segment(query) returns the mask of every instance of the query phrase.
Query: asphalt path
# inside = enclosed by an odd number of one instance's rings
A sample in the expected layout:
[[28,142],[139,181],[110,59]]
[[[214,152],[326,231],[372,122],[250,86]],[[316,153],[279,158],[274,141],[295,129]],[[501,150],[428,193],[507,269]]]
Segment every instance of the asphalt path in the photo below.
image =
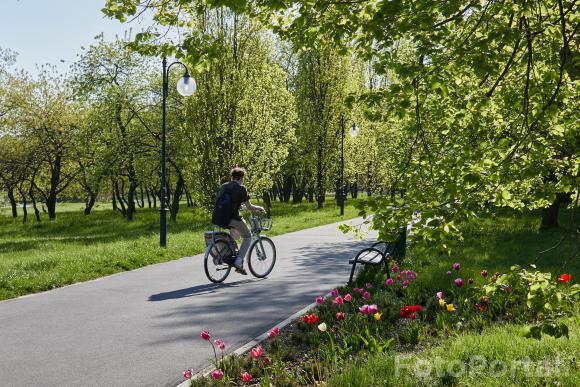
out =
[[209,284],[203,269],[203,255],[196,255],[38,294],[0,302],[0,386],[174,386],[182,381],[181,372],[186,369],[200,370],[207,366],[213,353],[209,344],[199,338],[200,330],[205,329],[225,342],[228,350],[232,351],[264,332],[313,301],[316,297],[347,281],[350,268],[347,260],[369,242],[355,240],[337,230],[338,223],[273,237],[278,252],[276,267],[267,279],[259,279],[232,272],[224,284]]

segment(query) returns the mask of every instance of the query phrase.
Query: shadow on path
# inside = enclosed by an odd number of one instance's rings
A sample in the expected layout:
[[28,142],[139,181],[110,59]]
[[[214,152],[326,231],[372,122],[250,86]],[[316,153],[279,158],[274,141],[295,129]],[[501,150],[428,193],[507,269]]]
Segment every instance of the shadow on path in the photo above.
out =
[[204,294],[213,293],[217,290],[223,288],[232,288],[244,284],[260,281],[264,279],[252,278],[229,283],[212,283],[200,285],[182,289],[165,292],[152,295],[149,297],[148,301],[160,301],[184,298]]

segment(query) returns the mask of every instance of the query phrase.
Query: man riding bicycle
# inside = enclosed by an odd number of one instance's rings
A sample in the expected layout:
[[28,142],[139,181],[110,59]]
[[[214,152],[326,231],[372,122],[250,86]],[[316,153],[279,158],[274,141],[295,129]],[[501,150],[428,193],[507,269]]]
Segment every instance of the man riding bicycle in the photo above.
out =
[[242,238],[242,242],[239,249],[237,256],[229,262],[225,262],[235,267],[236,271],[244,275],[248,275],[244,268],[244,259],[251,243],[251,232],[239,212],[241,206],[244,205],[250,211],[265,211],[263,207],[251,204],[249,195],[244,184],[246,172],[244,168],[237,167],[231,170],[231,181],[223,184],[218,192],[212,216],[212,222],[220,227],[231,228],[230,233],[234,239]]

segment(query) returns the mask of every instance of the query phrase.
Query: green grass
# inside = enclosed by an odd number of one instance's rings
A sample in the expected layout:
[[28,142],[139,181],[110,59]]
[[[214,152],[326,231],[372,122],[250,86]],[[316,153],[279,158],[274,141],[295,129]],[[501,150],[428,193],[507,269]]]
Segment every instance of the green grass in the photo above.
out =
[[[384,355],[375,355],[358,361],[343,372],[327,381],[329,386],[460,386],[542,386],[546,385],[575,386],[580,385],[580,362],[577,351],[580,340],[580,318],[569,320],[570,339],[545,337],[541,340],[529,339],[519,336],[520,326],[511,325],[488,327],[480,334],[460,334],[456,337],[445,341],[440,345],[429,348],[421,352],[401,353],[391,353]],[[529,364],[528,370],[523,366]]]
[[[459,326],[450,332],[450,337],[429,338],[429,333],[433,331],[426,326],[423,335],[426,340],[411,352],[407,349],[385,355],[373,355],[359,360],[329,380],[329,386],[436,386],[440,385],[459,386],[490,386],[549,385],[580,386],[580,360],[576,351],[580,346],[580,319],[576,318],[569,321],[570,339],[545,337],[540,341],[519,336],[522,325],[498,325],[482,318],[481,325],[477,330]],[[451,255],[447,255],[436,243],[426,246],[411,247],[403,267],[418,271],[419,280],[406,291],[408,304],[422,302],[444,288],[448,288],[452,280],[460,275],[467,283],[467,278],[474,278],[476,284],[482,284],[486,281],[479,273],[484,268],[491,274],[496,271],[505,272],[514,264],[525,266],[533,261],[539,252],[557,244],[567,234],[566,240],[553,250],[541,255],[537,263],[538,269],[558,276],[562,273],[570,273],[575,283],[580,272],[580,262],[575,256],[580,245],[578,238],[571,230],[571,211],[562,211],[560,222],[563,228],[539,231],[540,212],[521,213],[504,210],[498,210],[491,214],[463,225],[464,241],[453,242]],[[496,362],[496,374],[488,368],[478,373],[473,371],[454,376],[444,371],[451,362],[458,360],[468,364],[480,358],[475,356],[481,356],[489,364],[496,360],[508,363],[508,371],[501,375],[500,365]],[[532,376],[526,375],[522,367],[517,366],[512,377],[511,360],[525,361],[528,357],[532,363]],[[377,273],[367,269],[361,273],[358,284],[376,279]],[[461,270],[450,278],[445,275],[455,261],[461,263]],[[415,372],[416,364],[421,372],[432,367],[432,371],[425,379]],[[541,361],[546,361],[550,374],[537,369]],[[396,374],[397,356],[399,363],[411,366]],[[435,366],[439,363],[444,364],[443,370],[437,374]],[[561,375],[553,375],[559,369]],[[561,366],[553,365],[560,360]]]
[[[168,222],[168,246],[165,250],[159,247],[159,211],[151,209],[138,209],[135,222],[127,222],[117,213],[112,212],[109,204],[100,204],[90,216],[84,216],[78,203],[59,204],[56,221],[48,221],[45,216],[39,224],[29,215],[29,223],[23,226],[21,217],[12,219],[5,210],[5,215],[0,217],[0,300],[51,289],[112,274],[203,252],[204,248],[203,232],[210,228],[209,212],[182,206],[176,223]],[[298,206],[276,202],[272,205],[273,228],[266,234],[277,235],[356,217],[357,213],[353,206],[355,199],[349,199],[345,207],[345,214],[342,218],[334,201],[329,197],[324,208],[317,211],[315,204],[305,203]]]

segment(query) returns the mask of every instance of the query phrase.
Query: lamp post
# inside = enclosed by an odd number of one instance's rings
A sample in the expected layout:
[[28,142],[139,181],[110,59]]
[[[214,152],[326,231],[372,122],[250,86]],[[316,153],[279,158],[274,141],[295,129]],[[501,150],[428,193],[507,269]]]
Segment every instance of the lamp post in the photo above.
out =
[[[345,127],[345,118],[343,113],[340,117],[341,133],[341,159],[340,178],[339,195],[340,215],[344,215],[345,190],[344,181],[344,149]],[[353,122],[351,127],[349,133],[351,137],[355,137],[358,135],[359,129],[355,123]]]
[[166,164],[166,101],[168,93],[169,75],[170,70],[173,65],[180,65],[184,68],[185,72],[183,76],[177,83],[177,90],[180,95],[185,96],[190,96],[196,91],[196,84],[194,79],[190,77],[188,69],[183,63],[176,61],[167,66],[167,61],[164,56],[162,61],[163,73],[162,108],[162,138],[161,161],[161,179],[160,202],[160,247],[166,247],[167,242],[166,238],[167,230],[166,215],[167,209]]

